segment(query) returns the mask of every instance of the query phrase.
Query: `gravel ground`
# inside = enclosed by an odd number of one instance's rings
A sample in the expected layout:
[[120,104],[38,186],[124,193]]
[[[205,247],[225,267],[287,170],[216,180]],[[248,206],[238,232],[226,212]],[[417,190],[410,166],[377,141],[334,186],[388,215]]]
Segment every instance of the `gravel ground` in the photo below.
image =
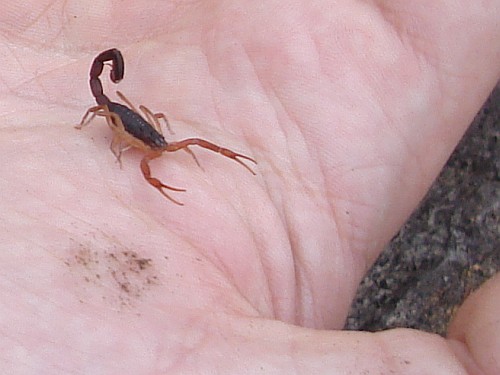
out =
[[497,85],[424,200],[417,210],[384,251],[358,289],[345,329],[374,331],[397,327],[415,328],[444,335],[448,324],[458,307],[468,295],[486,280],[500,270],[500,177],[500,148],[498,144],[500,133],[500,85]]

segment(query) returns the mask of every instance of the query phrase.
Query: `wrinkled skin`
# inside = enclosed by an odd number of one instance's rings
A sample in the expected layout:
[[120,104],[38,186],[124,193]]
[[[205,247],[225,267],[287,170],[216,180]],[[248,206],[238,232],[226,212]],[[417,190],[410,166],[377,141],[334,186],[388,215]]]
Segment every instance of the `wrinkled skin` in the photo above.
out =
[[[0,94],[0,152],[2,163],[0,182],[0,363],[4,373],[15,374],[322,374],[500,374],[500,277],[493,278],[464,304],[450,328],[448,339],[412,330],[398,329],[375,334],[340,331],[360,278],[421,199],[500,76],[500,1],[374,1],[279,1],[103,2],[3,1],[0,6],[1,49]],[[134,102],[168,114],[175,134],[167,139],[200,136],[256,158],[256,177],[234,162],[204,150],[194,149],[204,171],[184,152],[166,155],[152,163],[153,173],[169,185],[187,188],[186,193],[172,193],[185,207],[173,205],[144,181],[139,169],[140,151],[125,152],[121,170],[108,148],[112,134],[102,118],[80,132],[74,128],[87,108],[94,105],[88,86],[88,71],[94,55],[110,47],[120,48],[125,56],[125,78],[118,86],[110,83],[106,69],[101,79],[110,98],[118,88]]]

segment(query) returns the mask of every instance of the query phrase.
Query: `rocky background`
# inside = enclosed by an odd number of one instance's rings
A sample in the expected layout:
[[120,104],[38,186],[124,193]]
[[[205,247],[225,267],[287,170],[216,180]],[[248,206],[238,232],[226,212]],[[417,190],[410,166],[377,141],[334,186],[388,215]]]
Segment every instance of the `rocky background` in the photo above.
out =
[[498,144],[500,132],[500,83],[490,96],[419,208],[387,247],[360,286],[344,329],[373,331],[397,327],[415,328],[444,335],[448,324],[454,313],[466,297],[487,279],[500,270],[500,175],[500,148]]

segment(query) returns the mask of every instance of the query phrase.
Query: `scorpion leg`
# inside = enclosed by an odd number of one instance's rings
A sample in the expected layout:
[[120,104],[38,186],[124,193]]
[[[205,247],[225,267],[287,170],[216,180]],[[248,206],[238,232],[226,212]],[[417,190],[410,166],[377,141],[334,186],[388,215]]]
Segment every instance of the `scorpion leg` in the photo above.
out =
[[168,143],[165,149],[168,152],[174,152],[181,149],[186,149],[190,146],[194,146],[195,145],[212,151],[234,160],[243,166],[254,175],[257,175],[251,168],[238,158],[246,159],[256,164],[258,163],[254,159],[244,155],[235,152],[226,148],[221,147],[208,141],[198,138],[190,138],[181,141]]
[[111,145],[110,143],[110,148],[113,154],[115,155],[116,159],[120,166],[121,169],[122,167],[121,156],[124,151],[126,151],[132,147],[129,145],[124,145],[123,141],[117,136],[115,135],[112,140]]
[[150,161],[161,156],[161,152],[156,152],[145,155],[140,163],[141,170],[146,181],[160,192],[161,194],[174,203],[182,206],[184,204],[174,199],[167,194],[163,189],[169,189],[169,190],[182,192],[187,191],[184,189],[176,188],[163,184],[160,180],[156,178],[151,176],[151,171],[149,165],[149,161]]
[[129,99],[125,97],[125,95],[119,91],[116,91],[116,93],[121,100],[131,109],[136,113],[138,113],[137,109],[135,107]]
[[76,126],[77,129],[80,129],[89,124],[96,116],[100,116],[105,117],[110,128],[125,131],[125,129],[120,117],[115,113],[111,112],[107,106],[108,105],[99,105],[91,108],[87,110],[81,121],[79,125]]
[[76,126],[75,127],[75,128],[80,129],[87,125],[98,115],[100,114],[98,113],[107,107],[103,105],[97,105],[99,106],[95,106],[88,109],[82,118],[81,122]]
[[163,135],[159,121],[159,119],[163,119],[170,134],[173,135],[175,134],[172,130],[169,122],[166,116],[162,113],[153,113],[150,109],[143,105],[140,105],[139,108],[145,115],[151,124],[153,124],[156,129]]
[[[76,126],[77,129],[81,129],[82,127],[87,125],[97,116],[101,116],[106,118],[106,121],[109,127],[113,130],[125,131],[123,123],[120,118],[116,113],[110,112],[106,105],[100,105],[91,108],[87,111],[79,125]],[[128,145],[124,145],[123,141],[115,132],[115,134],[110,145],[110,149],[115,156],[122,169],[121,154],[133,146]],[[90,116],[90,118],[86,118]]]
[[121,156],[124,151],[126,151],[133,146],[126,144],[118,134],[125,133],[125,129],[122,121],[120,117],[116,113],[110,112],[106,106],[94,115],[96,115],[105,117],[108,125],[111,129],[115,131],[114,136],[110,145],[110,149],[115,156],[121,168],[122,168]]
[[[87,112],[79,126],[80,128],[86,125],[97,116],[105,117],[108,125],[112,130],[122,132],[126,132],[122,121],[118,114],[110,111],[106,104],[90,108]],[[92,113],[91,118],[84,123],[85,118],[88,116],[88,113]]]

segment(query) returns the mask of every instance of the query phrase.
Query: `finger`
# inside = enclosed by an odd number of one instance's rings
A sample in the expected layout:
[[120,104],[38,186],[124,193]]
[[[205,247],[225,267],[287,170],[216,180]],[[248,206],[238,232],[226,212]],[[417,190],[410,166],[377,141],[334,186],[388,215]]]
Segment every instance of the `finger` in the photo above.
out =
[[[354,226],[367,228],[368,243],[360,243],[374,257],[378,254],[377,248],[386,242],[401,225],[424,195],[498,79],[500,47],[495,41],[500,32],[498,1],[492,1],[483,7],[469,2],[456,3],[408,2],[378,1],[379,13],[390,30],[379,29],[373,30],[375,41],[368,49],[369,58],[360,70],[362,84],[368,89],[368,96],[359,98],[367,103],[368,113],[356,112],[349,118],[342,119],[352,133],[342,138],[342,132],[332,131],[330,136],[322,137],[325,153],[334,156],[329,163],[333,172],[329,178],[330,186],[343,185],[343,190],[336,190],[338,212],[349,211]],[[350,151],[344,155],[328,149],[328,144],[334,137]],[[371,143],[361,142],[362,137],[370,138]],[[359,166],[351,171],[341,166]],[[389,60],[389,50],[394,53]],[[355,92],[362,92],[360,86]]]
[[465,364],[471,371],[478,368],[486,374],[500,374],[500,321],[499,317],[500,305],[500,273],[486,282],[482,287],[470,296],[459,310],[455,318],[450,325],[448,336],[457,353],[463,353],[462,357]]
[[312,330],[268,321],[252,321],[238,327],[232,326],[235,334],[229,346],[238,350],[231,353],[226,352],[228,358],[234,358],[223,373],[234,373],[236,368],[246,373],[257,373],[262,370],[267,374],[364,374],[447,375],[451,374],[466,375],[466,371],[454,352],[445,339],[437,335],[406,329],[397,329],[378,333],[340,332]]

